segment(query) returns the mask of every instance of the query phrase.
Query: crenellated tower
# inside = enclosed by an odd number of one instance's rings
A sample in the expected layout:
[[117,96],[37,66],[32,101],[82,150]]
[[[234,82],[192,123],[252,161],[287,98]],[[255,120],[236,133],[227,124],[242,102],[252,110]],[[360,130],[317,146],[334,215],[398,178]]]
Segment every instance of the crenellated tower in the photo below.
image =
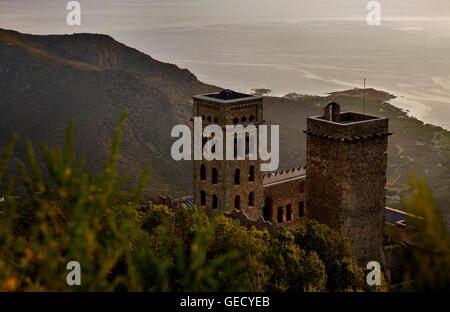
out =
[[308,205],[309,217],[329,226],[347,237],[353,246],[359,263],[364,265],[369,261],[376,260],[383,263],[383,249],[385,218],[385,207],[388,135],[388,119],[354,112],[340,112],[340,106],[334,102],[328,104],[324,109],[322,116],[311,117],[307,118],[307,155],[306,178],[306,200]]

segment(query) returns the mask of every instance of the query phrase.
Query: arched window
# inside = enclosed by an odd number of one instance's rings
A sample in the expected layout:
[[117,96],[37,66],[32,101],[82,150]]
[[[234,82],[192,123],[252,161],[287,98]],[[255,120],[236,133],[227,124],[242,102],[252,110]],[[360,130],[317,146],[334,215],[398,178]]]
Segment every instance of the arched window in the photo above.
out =
[[283,221],[283,216],[282,207],[278,207],[277,210],[277,221],[278,223],[282,223]]
[[240,197],[241,196],[237,195],[234,200],[234,208],[239,210],[240,208]]
[[247,118],[245,116],[241,118],[241,122],[246,122],[247,120]]
[[212,171],[212,184],[217,184],[218,182],[218,172],[217,168],[213,168]]
[[246,136],[245,141],[245,154],[248,155],[249,153],[249,136]]
[[305,191],[305,182],[300,182],[299,190],[302,195]]
[[290,204],[286,206],[286,221],[291,221],[291,206]]
[[299,203],[299,217],[304,217],[304,203],[305,202],[301,201]]
[[250,192],[248,198],[248,206],[254,206],[254,193],[252,192]]
[[217,123],[219,122],[218,119],[219,118],[214,118],[214,123],[218,124]]
[[210,116],[208,116],[207,119],[208,122],[211,122],[212,120]]
[[236,169],[235,170],[234,181],[235,185],[240,185],[240,169],[238,168]]
[[204,164],[201,164],[200,171],[200,177],[201,181],[205,181],[206,179],[206,168]]
[[254,121],[255,118],[252,114],[251,116],[250,114],[249,119],[250,122]]
[[248,181],[253,182],[255,179],[255,168],[252,164],[249,168],[249,172]]
[[218,199],[216,195],[213,195],[212,198],[212,207],[213,209],[217,209],[218,207]]
[[234,118],[233,120],[233,124],[237,124],[239,121],[239,119],[238,118]]
[[271,223],[272,209],[272,199],[270,198],[265,198],[264,202],[263,211],[263,216],[265,221],[270,221]]
[[205,191],[201,191],[200,194],[200,204],[201,206],[205,206],[206,204],[206,195]]
[[205,116],[203,115],[201,116],[203,121],[205,120]]

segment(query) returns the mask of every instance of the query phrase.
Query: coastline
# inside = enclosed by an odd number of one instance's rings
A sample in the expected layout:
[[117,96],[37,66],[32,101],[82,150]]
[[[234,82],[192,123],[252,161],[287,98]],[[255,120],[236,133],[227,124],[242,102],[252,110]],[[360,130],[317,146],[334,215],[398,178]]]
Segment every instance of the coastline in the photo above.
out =
[[[412,109],[405,105],[400,104],[407,100],[408,95],[390,90],[379,88],[373,87],[375,88],[368,88],[365,90],[373,90],[385,94],[386,98],[382,99],[384,102],[397,108],[407,116],[407,117],[419,120],[425,125],[428,125],[439,128],[446,131],[450,131],[450,124],[448,125],[439,124],[429,121],[421,117],[425,112],[432,108],[421,103],[423,107],[422,112],[418,109]],[[362,89],[358,88],[334,91],[321,94],[301,94],[294,92],[283,94],[284,93],[275,92],[268,88],[252,88],[250,91],[254,94],[266,96],[282,98],[288,98],[292,99],[306,97],[326,97],[336,95],[340,95],[347,94],[351,90],[355,90],[362,91]],[[266,91],[261,93],[256,91],[260,91],[259,90]],[[360,93],[358,96],[362,96]]]

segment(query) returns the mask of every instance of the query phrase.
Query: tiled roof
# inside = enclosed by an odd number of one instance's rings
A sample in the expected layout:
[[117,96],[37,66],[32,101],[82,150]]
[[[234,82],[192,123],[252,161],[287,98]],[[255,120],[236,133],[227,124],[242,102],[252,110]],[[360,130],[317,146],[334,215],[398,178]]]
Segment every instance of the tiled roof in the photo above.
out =
[[388,207],[386,207],[385,210],[385,220],[386,222],[394,224],[400,221],[403,221],[404,225],[408,225],[408,220],[411,218],[423,219],[422,218],[415,215],[410,214],[404,211]]
[[407,220],[405,219],[407,219],[405,215],[392,210],[386,209],[385,210],[385,221],[390,223],[394,224],[402,220],[406,222]]
[[186,205],[187,208],[192,208],[194,205],[194,200],[191,198],[189,198],[178,202],[179,206]]

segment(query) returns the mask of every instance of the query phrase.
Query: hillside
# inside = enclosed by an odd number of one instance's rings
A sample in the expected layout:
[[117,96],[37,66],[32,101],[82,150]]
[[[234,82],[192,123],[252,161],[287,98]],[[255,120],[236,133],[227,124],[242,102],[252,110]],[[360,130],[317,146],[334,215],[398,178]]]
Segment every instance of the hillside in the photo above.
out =
[[[0,83],[0,143],[3,147],[13,132],[22,136],[14,156],[15,160],[24,159],[23,139],[31,139],[37,148],[43,141],[53,146],[62,144],[65,127],[69,119],[74,119],[76,128],[75,146],[77,154],[88,159],[87,166],[94,172],[101,168],[109,149],[109,144],[121,111],[127,111],[128,115],[121,151],[120,170],[135,181],[144,166],[151,165],[152,171],[147,190],[147,195],[168,195],[178,196],[190,194],[192,189],[192,171],[190,162],[176,162],[170,159],[170,147],[173,140],[170,136],[171,126],[181,123],[188,123],[192,113],[191,95],[217,91],[221,88],[201,83],[188,69],[180,69],[176,65],[160,62],[105,35],[89,34],[36,36],[0,29],[0,80],[6,83]],[[414,168],[419,175],[427,176],[440,207],[448,213],[450,197],[450,133],[438,127],[426,125],[386,102],[394,96],[384,92],[368,89],[366,111],[372,114],[390,117],[393,135],[390,139],[388,181],[389,205],[399,206],[398,197],[407,187],[409,169]],[[264,111],[266,122],[280,125],[281,169],[305,164],[305,136],[302,131],[306,126],[306,116],[319,114],[321,105],[333,99],[341,104],[344,110],[361,111],[361,90],[356,89],[332,93],[327,97],[291,95],[283,97],[266,97]]]
[[14,159],[24,159],[24,139],[31,139],[36,148],[45,141],[51,146],[63,144],[64,130],[69,120],[74,118],[76,129],[75,144],[77,154],[88,159],[87,166],[94,172],[100,169],[109,151],[109,143],[122,111],[128,112],[128,120],[122,144],[121,171],[129,176],[131,181],[135,181],[144,167],[151,164],[152,170],[148,191],[154,194],[180,192],[175,181],[183,185],[191,183],[190,176],[179,174],[184,164],[172,162],[167,156],[170,151],[170,130],[174,124],[185,122],[191,94],[217,90],[217,88],[200,83],[193,74],[174,65],[159,62],[136,50],[127,47],[104,35],[40,36],[24,35],[16,32],[0,30],[0,78],[4,83],[0,83],[0,142],[3,147],[13,133],[19,133],[21,138]]

